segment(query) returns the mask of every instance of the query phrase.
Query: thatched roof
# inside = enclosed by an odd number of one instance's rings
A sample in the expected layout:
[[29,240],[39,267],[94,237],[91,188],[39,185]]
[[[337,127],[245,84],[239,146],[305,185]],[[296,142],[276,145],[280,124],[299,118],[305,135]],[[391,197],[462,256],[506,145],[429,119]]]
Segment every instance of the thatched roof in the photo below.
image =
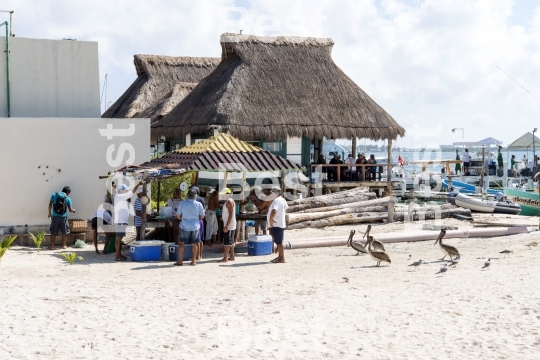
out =
[[252,152],[258,152],[263,151],[262,149],[224,133],[221,133],[216,136],[214,136],[189,146],[174,151],[178,153],[191,153],[218,152],[243,152],[247,153]]
[[148,117],[153,121],[158,120],[165,115],[189,93],[201,79],[208,75],[220,62],[220,58],[194,57],[181,57],[146,55],[134,55],[134,62],[138,77],[135,81],[126,91],[101,117],[108,118]]
[[179,136],[187,134],[212,134],[214,129],[244,139],[284,139],[288,136],[299,136],[337,138],[350,138],[354,136],[376,140],[393,138],[404,135],[405,131],[386,111],[377,104],[334,63],[331,57],[333,42],[330,38],[274,37],[258,37],[249,35],[223,34],[221,38],[222,61],[212,73],[199,82],[196,88],[152,129],[152,137],[169,136]]

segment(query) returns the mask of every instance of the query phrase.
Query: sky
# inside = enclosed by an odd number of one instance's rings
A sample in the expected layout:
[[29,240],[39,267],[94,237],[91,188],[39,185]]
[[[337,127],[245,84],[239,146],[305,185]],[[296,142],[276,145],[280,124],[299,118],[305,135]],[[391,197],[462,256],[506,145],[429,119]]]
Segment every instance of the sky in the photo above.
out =
[[[396,145],[402,147],[430,147],[436,144],[450,144],[463,138],[495,137],[507,144],[536,127],[540,126],[540,60],[540,2],[532,0],[297,0],[200,0],[196,1],[78,0],[2,0],[0,10],[14,10],[13,31],[17,37],[53,39],[71,38],[83,41],[97,41],[99,45],[100,79],[102,87],[107,74],[107,92],[102,97],[102,109],[116,100],[136,78],[133,54],[148,54],[178,56],[220,56],[219,34],[226,32],[271,36],[288,35],[332,38],[335,43],[332,52],[333,61],[406,130],[406,136],[397,140]],[[0,21],[9,20],[9,15],[0,14]]]

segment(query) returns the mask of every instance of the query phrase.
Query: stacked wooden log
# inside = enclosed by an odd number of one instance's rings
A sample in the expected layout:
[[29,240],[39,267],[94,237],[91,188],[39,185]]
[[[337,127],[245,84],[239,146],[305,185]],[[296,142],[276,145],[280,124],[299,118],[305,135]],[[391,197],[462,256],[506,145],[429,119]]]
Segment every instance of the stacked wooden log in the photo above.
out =
[[290,201],[286,219],[288,229],[319,228],[330,226],[353,224],[381,222],[389,220],[389,213],[393,221],[413,221],[452,217],[455,215],[470,216],[470,210],[456,207],[449,204],[438,206],[430,205],[399,209],[393,209],[394,200],[391,196],[377,199],[375,193],[370,193],[363,187],[327,195]]

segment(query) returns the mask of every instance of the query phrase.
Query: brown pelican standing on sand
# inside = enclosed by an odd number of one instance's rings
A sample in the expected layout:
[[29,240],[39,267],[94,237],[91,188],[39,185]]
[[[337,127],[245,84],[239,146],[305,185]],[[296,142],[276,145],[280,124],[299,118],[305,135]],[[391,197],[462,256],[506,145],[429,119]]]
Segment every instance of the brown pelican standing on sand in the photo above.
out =
[[[373,240],[373,244],[372,245],[374,250],[380,250],[385,251],[384,245],[380,241],[376,240]],[[371,225],[368,225],[366,231],[363,236],[364,239],[367,236],[369,239],[369,233],[371,229]],[[366,244],[367,246],[367,241]]]
[[454,247],[449,245],[443,244],[442,239],[445,236],[446,232],[445,230],[441,230],[441,231],[434,245],[438,243],[440,244],[441,251],[446,255],[441,259],[439,260],[444,260],[444,258],[448,255],[452,261],[452,256],[458,256],[460,255],[458,250]]
[[366,245],[368,254],[370,255],[372,259],[376,261],[378,263],[374,266],[380,266],[381,261],[382,262],[386,262],[391,263],[391,261],[388,255],[383,251],[372,251],[371,248],[374,239],[372,236],[368,236],[368,241]]
[[347,246],[349,246],[353,248],[353,249],[357,251],[357,255],[360,253],[366,254],[368,252],[367,251],[363,245],[353,241],[353,238],[355,234],[355,230],[351,230],[351,232],[348,240],[347,241]]

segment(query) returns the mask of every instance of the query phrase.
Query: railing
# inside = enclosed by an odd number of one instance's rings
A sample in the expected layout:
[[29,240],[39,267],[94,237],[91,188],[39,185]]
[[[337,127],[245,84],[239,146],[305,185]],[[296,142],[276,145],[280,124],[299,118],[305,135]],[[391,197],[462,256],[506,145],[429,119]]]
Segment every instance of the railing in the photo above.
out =
[[[340,182],[342,173],[346,176],[350,173],[351,179],[350,181],[356,181],[352,178],[354,173],[357,181],[366,181],[366,173],[368,172],[371,174],[378,174],[379,180],[381,180],[381,176],[382,172],[378,171],[381,166],[387,168],[387,174],[391,174],[392,166],[399,166],[396,164],[386,163],[382,164],[376,163],[378,164],[314,164],[310,165],[311,169],[311,174],[316,173],[320,173],[319,178],[322,182],[322,173],[325,172],[328,174],[330,173],[334,173],[336,177],[334,181]],[[371,168],[375,168],[375,172],[370,172]],[[342,171],[343,167],[346,169]],[[325,171],[322,171],[324,167]],[[355,170],[351,169],[355,168]]]

